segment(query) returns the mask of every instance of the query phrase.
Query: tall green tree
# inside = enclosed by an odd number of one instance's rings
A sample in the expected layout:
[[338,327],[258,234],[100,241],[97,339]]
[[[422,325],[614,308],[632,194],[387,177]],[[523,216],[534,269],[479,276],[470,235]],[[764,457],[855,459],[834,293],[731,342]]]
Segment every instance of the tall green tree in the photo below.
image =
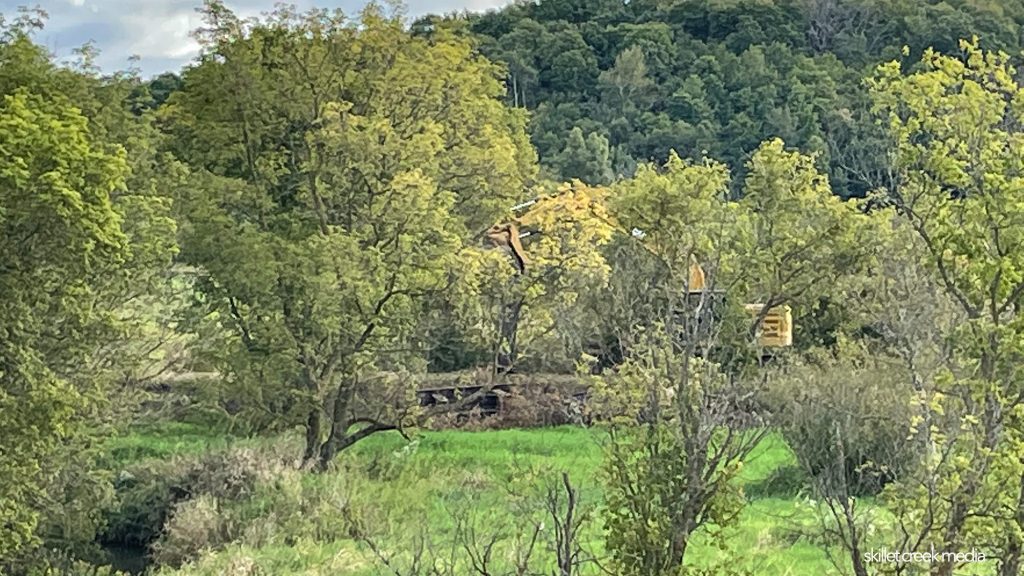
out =
[[[698,164],[673,155],[662,169],[647,164],[639,169],[635,178],[613,186],[612,212],[647,250],[622,254],[613,261],[645,274],[643,290],[613,281],[603,303],[629,353],[623,365],[598,387],[601,397],[627,419],[614,423],[605,469],[609,505],[607,542],[617,574],[679,574],[685,565],[687,551],[695,536],[734,522],[744,503],[735,475],[765,432],[764,423],[741,408],[745,399],[763,392],[756,334],[769,308],[800,303],[805,295],[825,293],[838,278],[859,273],[871,254],[868,241],[875,223],[852,203],[836,198],[812,156],[788,151],[779,139],[763,143],[748,164],[742,199],[731,200],[726,166],[706,160]],[[704,270],[703,283],[697,286],[693,268],[698,261]],[[655,261],[654,267],[643,263],[645,253]],[[743,304],[760,304],[753,314]],[[642,414],[642,426],[636,427],[635,414]]]
[[0,96],[3,100],[3,148],[0,220],[2,315],[3,387],[0,391],[4,443],[3,502],[5,519],[0,530],[0,571],[43,567],[88,554],[102,523],[102,507],[111,502],[110,478],[96,467],[95,439],[114,419],[110,410],[129,406],[140,374],[153,374],[163,362],[163,339],[172,332],[167,315],[156,314],[157,288],[166,287],[175,234],[167,191],[173,183],[174,163],[155,151],[156,133],[148,118],[133,113],[129,95],[139,83],[133,75],[99,76],[91,64],[92,52],[83,48],[72,66],[58,66],[32,36],[43,24],[44,16],[28,11],[9,24],[0,24]]
[[71,422],[84,399],[79,390],[69,383],[55,359],[86,358],[90,343],[80,336],[95,321],[94,306],[97,293],[90,281],[94,270],[125,257],[126,239],[110,195],[123,187],[128,168],[123,153],[109,153],[91,138],[87,120],[67,102],[53,102],[24,90],[2,96],[0,107],[0,137],[5,142],[0,158],[0,326],[0,436],[4,437],[0,472],[0,557],[9,555],[32,543],[41,500],[55,470],[46,460],[56,453],[72,431]]
[[624,112],[644,108],[645,103],[649,102],[653,86],[652,80],[648,77],[646,61],[643,50],[637,46],[633,46],[617,55],[614,66],[600,74],[599,82],[604,92],[603,100],[611,106],[617,108]]
[[[1024,557],[1024,466],[1021,449],[1024,438],[1024,383],[1019,372],[1024,298],[1024,207],[1022,203],[1024,156],[1024,92],[1006,53],[982,51],[976,43],[964,41],[959,56],[947,56],[928,50],[915,73],[905,74],[897,61],[880,67],[871,85],[875,106],[892,138],[892,162],[898,178],[887,197],[915,231],[932,272],[964,319],[950,335],[951,355],[939,375],[921,380],[913,435],[928,451],[918,471],[897,484],[889,494],[905,537],[900,545],[909,552],[933,545],[937,551],[954,552],[982,544],[998,557],[1000,575],[1019,575]],[[934,570],[935,574],[952,574],[958,565],[952,557],[944,557]]]
[[614,178],[611,155],[607,138],[596,132],[592,132],[584,136],[583,131],[578,127],[574,127],[571,132],[564,148],[553,161],[559,173],[571,179],[580,180],[592,185],[602,185],[609,184]]
[[[408,404],[414,387],[408,378],[392,386],[372,380],[381,368],[399,368],[398,354],[415,346],[411,334],[425,296],[446,289],[459,249],[517,200],[535,174],[534,157],[526,139],[524,115],[501,105],[500,69],[475,54],[471,45],[442,30],[430,38],[409,36],[399,21],[370,6],[353,22],[334,12],[316,10],[303,14],[284,7],[262,22],[240,20],[218,2],[208,2],[202,63],[184,73],[185,88],[171,97],[167,113],[178,152],[196,169],[196,186],[182,197],[183,257],[199,269],[199,284],[213,321],[228,332],[217,363],[238,392],[255,400],[257,413],[271,406],[272,426],[304,426],[306,465],[322,468],[340,451],[375,432],[403,426],[403,415],[391,408]],[[261,397],[278,403],[259,406]]]

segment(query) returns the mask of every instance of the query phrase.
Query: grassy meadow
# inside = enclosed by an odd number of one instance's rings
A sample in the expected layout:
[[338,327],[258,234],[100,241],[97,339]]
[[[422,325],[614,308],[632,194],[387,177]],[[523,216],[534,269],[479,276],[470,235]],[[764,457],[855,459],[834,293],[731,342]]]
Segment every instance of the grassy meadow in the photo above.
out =
[[[339,574],[361,576],[406,573],[414,550],[425,549],[442,557],[460,534],[472,533],[480,542],[499,532],[509,544],[544,518],[542,487],[552,485],[565,471],[580,493],[581,511],[590,516],[582,532],[586,550],[598,558],[603,557],[600,484],[603,432],[594,429],[561,427],[529,430],[424,431],[407,440],[395,432],[373,436],[342,455],[331,471],[321,474],[300,473],[285,465],[263,471],[246,493],[211,498],[191,493],[192,502],[207,502],[181,513],[180,527],[171,521],[163,538],[155,545],[160,575],[271,574]],[[740,477],[749,503],[738,522],[728,529],[727,548],[719,549],[697,538],[689,562],[713,571],[724,566],[757,575],[837,574],[821,546],[817,513],[803,494],[801,477],[791,452],[779,436],[769,435],[745,463]],[[287,435],[258,439],[235,438],[198,425],[165,422],[109,441],[110,465],[121,475],[167,465],[170,475],[181,469],[180,463],[212,455],[239,452],[250,454],[244,467],[299,451],[299,439]],[[239,462],[229,459],[211,464],[230,476]],[[390,568],[372,551],[371,543],[394,567]],[[370,535],[367,540],[353,537],[354,532]]]

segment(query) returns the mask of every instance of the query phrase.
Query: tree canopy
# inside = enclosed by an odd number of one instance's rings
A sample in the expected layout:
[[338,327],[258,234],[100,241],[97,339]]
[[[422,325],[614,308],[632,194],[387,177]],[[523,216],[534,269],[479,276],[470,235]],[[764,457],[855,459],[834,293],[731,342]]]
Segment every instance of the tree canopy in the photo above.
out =
[[[671,149],[685,157],[711,156],[740,171],[760,142],[776,137],[807,152],[819,152],[818,166],[830,176],[836,194],[861,197],[879,184],[876,149],[880,136],[871,119],[861,79],[877,64],[894,58],[910,65],[928,48],[941,52],[956,52],[960,38],[980,37],[987,48],[1012,53],[1020,49],[1021,5],[973,0],[954,4],[924,0],[897,2],[866,0],[787,0],[778,2],[697,0],[577,2],[566,0],[515,3],[483,14],[462,15],[486,56],[506,65],[507,104],[533,111],[530,133],[545,168],[558,179],[580,178],[597,185],[607,178],[603,164],[596,172],[565,161],[562,150],[581,151],[577,127],[585,138],[605,138],[611,151],[613,177],[631,176],[637,163],[666,161]],[[592,153],[576,156],[579,163],[595,162]],[[443,21],[429,16],[438,23],[431,30],[444,29]]]

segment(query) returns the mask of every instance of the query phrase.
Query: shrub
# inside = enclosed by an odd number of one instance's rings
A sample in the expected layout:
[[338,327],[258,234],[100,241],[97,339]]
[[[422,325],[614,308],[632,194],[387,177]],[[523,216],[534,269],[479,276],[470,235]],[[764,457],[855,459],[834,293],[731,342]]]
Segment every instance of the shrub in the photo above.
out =
[[302,539],[324,542],[328,542],[348,537],[350,530],[349,524],[339,512],[348,504],[350,475],[358,471],[347,469],[343,472],[313,477],[297,470],[286,470],[272,481],[259,485],[256,494],[247,500],[234,503],[225,511],[233,524],[244,527],[238,535],[237,540],[251,546],[278,545],[289,546]]
[[103,540],[133,545],[149,545],[160,535],[171,513],[179,502],[206,496],[221,500],[236,500],[250,497],[255,491],[258,484],[273,478],[285,467],[285,461],[270,451],[260,451],[250,448],[235,448],[199,455],[181,456],[164,461],[150,460],[133,465],[121,472],[115,483],[119,503],[109,520]]
[[[257,548],[267,546],[291,546],[300,541],[329,542],[349,537],[352,528],[341,512],[349,503],[350,485],[361,472],[351,468],[337,474],[309,475],[292,466],[284,466],[270,454],[252,450],[235,450],[203,456],[181,470],[180,477],[168,484],[181,495],[159,514],[155,513],[149,519],[164,518],[153,535],[154,526],[146,526],[152,540],[153,559],[157,565],[175,567],[199,559],[204,551],[221,549],[231,542]],[[155,501],[150,497],[139,501]],[[164,504],[166,499],[155,502]]]
[[911,378],[898,363],[886,357],[855,350],[844,349],[831,356],[785,368],[773,378],[768,400],[774,421],[819,492],[836,496],[875,494],[913,460],[913,446],[905,440],[909,429]]
[[35,557],[31,563],[4,567],[0,572],[6,576],[52,576],[56,575],[67,576],[129,576],[129,574],[119,571],[108,565],[102,564],[102,560],[98,557],[88,560],[75,558],[73,553],[66,550],[41,547],[35,550]]
[[208,495],[200,495],[199,497],[177,503],[168,521],[164,527],[162,536],[153,544],[153,559],[157,564],[177,567],[185,562],[198,556],[201,551],[220,547],[234,539],[236,530],[221,512],[217,499]]
[[102,539],[108,542],[116,542],[131,545],[146,545],[157,537],[169,512],[176,501],[185,497],[188,492],[180,461],[152,461],[139,464],[121,472],[115,482],[119,502],[108,519],[108,524]]
[[210,453],[203,456],[188,474],[189,486],[194,494],[209,495],[219,498],[234,500],[251,496],[260,482],[271,480],[279,475],[284,465],[282,461],[272,453],[251,448],[243,448]]

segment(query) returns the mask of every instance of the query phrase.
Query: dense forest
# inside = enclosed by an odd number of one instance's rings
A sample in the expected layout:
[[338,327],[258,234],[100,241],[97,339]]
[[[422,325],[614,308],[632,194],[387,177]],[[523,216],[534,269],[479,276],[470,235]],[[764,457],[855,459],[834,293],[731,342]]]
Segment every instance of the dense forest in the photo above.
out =
[[138,70],[101,71],[91,44],[61,62],[38,41],[47,15],[31,8],[0,17],[0,575],[239,574],[666,576],[726,574],[1024,574],[1024,81],[1021,77],[1024,3],[911,0],[534,0],[486,12],[406,18],[400,6],[370,4],[355,14],[280,5],[258,18],[241,18],[220,0],[201,5],[200,54],[184,68],[144,79]]
[[[944,53],[958,52],[958,40],[978,37],[986,49],[1020,53],[1024,6],[1014,2],[857,1],[823,0],[762,1],[754,0],[629,1],[604,0],[585,2],[516,2],[504,10],[456,19],[452,24],[468,27],[486,57],[508,65],[506,104],[531,110],[531,137],[547,173],[558,180],[577,178],[591,184],[604,184],[634,173],[638,162],[663,162],[671,149],[685,157],[710,156],[740,171],[760,143],[775,136],[807,152],[816,152],[838,195],[861,196],[885,183],[885,165],[878,151],[885,141],[871,117],[864,79],[879,63],[894,60],[911,67],[928,47]],[[428,17],[413,24],[412,32],[427,34],[445,21]]]

